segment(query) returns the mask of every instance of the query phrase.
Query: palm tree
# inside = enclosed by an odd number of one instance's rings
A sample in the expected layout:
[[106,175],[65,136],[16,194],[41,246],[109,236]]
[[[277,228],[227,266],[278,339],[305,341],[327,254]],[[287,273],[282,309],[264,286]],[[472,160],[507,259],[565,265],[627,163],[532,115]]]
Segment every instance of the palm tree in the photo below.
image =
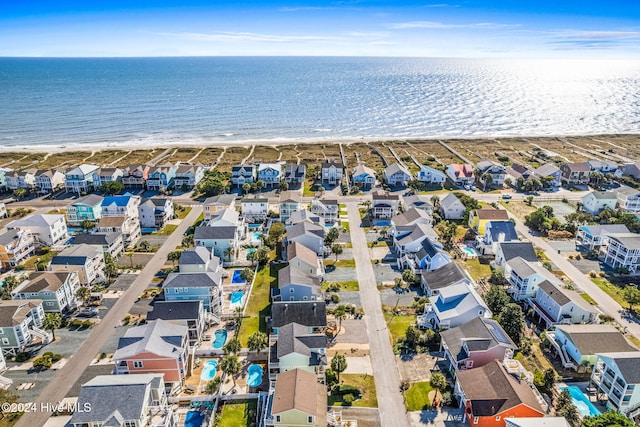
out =
[[241,365],[236,355],[227,355],[222,359],[220,366],[221,371],[227,375],[233,376],[232,377],[234,388],[236,384],[235,376],[241,369]]
[[86,303],[91,295],[91,291],[88,287],[82,286],[81,286],[76,290],[75,294],[76,298],[80,299],[82,301],[83,305],[86,305]]
[[141,246],[144,251],[144,252],[148,252],[151,246],[151,244],[148,240],[143,240],[140,244],[140,248]]
[[240,342],[237,338],[233,338],[230,340],[224,345],[223,350],[228,354],[235,354],[239,353],[242,347]]
[[222,378],[218,377],[210,381],[206,384],[205,391],[208,394],[214,395],[213,394],[217,393],[219,387],[221,382],[221,379]]
[[168,254],[167,259],[173,263],[171,264],[175,266],[175,261],[178,261],[180,258],[182,252],[180,251],[173,251]]
[[334,317],[339,320],[338,334],[340,333],[342,320],[346,318],[346,311],[344,306],[340,305],[341,306],[338,306],[334,312]]
[[243,195],[248,193],[251,189],[251,184],[249,183],[244,183],[242,186]]
[[27,196],[28,192],[29,191],[25,188],[16,188],[18,189],[14,190],[13,195],[17,200],[20,200]]
[[435,388],[436,389],[436,393],[433,401],[437,401],[437,398],[438,392],[442,393],[442,389],[443,390],[447,387],[447,383],[446,379],[443,374],[437,372],[432,374],[430,382],[431,386]]
[[482,175],[482,179],[484,183],[484,186],[483,191],[487,192],[486,191],[486,189],[488,185],[490,186],[493,182],[493,177],[490,173],[486,173]]
[[248,347],[250,351],[254,351],[259,353],[268,346],[268,338],[266,334],[260,331],[257,331],[248,337]]
[[62,321],[61,315],[58,313],[46,313],[45,317],[41,326],[46,330],[52,331],[53,341],[55,341],[55,329],[60,328]]
[[341,245],[338,243],[334,243],[331,247],[331,251],[336,257],[336,263],[338,260],[338,256],[343,253],[343,249]]
[[256,188],[261,191],[264,188],[265,184],[263,180],[258,180],[256,183]]
[[234,252],[234,248],[230,246],[231,247],[226,248],[224,252],[224,255],[227,260],[231,261],[232,256]]

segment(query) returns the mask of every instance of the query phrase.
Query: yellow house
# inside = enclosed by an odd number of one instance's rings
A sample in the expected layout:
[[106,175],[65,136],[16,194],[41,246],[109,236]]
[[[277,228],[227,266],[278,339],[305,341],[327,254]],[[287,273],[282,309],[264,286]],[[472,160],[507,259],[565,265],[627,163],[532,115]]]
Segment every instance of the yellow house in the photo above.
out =
[[273,426],[278,427],[297,427],[301,426],[318,427],[327,427],[327,390],[325,385],[317,382],[317,375],[301,369],[294,369],[277,375],[271,411]]
[[27,259],[35,253],[36,247],[36,240],[30,230],[27,229],[23,230],[9,230],[2,234],[0,234],[0,268],[5,269],[12,268],[19,264],[23,263]]
[[485,207],[470,212],[468,225],[472,229],[479,235],[484,235],[486,226],[486,224],[492,221],[508,221],[509,217],[507,211],[490,207]]

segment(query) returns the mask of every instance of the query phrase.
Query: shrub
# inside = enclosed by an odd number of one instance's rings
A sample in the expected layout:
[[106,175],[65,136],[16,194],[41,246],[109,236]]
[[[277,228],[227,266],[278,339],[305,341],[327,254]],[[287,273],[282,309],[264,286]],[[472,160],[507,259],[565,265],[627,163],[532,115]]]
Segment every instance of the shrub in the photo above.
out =
[[333,389],[332,394],[338,396],[343,396],[349,394],[350,394],[355,397],[360,397],[360,391],[358,387],[351,385],[347,384],[343,384],[338,386]]
[[31,356],[32,355],[28,352],[19,352],[15,357],[15,362],[22,363],[28,360]]
[[330,368],[325,370],[326,383],[328,388],[330,389],[335,385],[338,383],[337,376],[335,372],[331,369]]
[[582,258],[580,254],[577,254],[575,257],[576,260],[581,260]]
[[347,394],[343,396],[342,400],[345,405],[351,405],[354,401],[355,399],[353,395],[351,394]]
[[331,302],[336,304],[340,302],[340,296],[338,294],[334,293],[332,294],[331,295]]
[[83,322],[82,320],[78,319],[74,319],[70,322],[70,326],[75,328],[79,328],[82,326]]
[[573,255],[569,255],[568,258],[568,259],[572,259],[570,260],[574,259],[574,256]]
[[36,358],[33,362],[33,367],[36,369],[47,369],[51,367],[52,366],[52,362],[51,358],[43,356]]
[[52,354],[51,357],[51,361],[54,363],[60,361],[62,359],[62,355],[58,354]]
[[592,278],[596,278],[597,277],[597,273],[596,272],[592,270],[592,271],[589,272],[589,276]]

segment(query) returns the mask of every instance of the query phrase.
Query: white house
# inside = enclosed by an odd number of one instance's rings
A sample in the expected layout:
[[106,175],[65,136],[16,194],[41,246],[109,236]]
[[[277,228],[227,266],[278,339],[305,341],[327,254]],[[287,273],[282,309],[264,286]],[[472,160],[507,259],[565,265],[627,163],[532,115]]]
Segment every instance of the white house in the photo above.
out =
[[602,160],[592,159],[585,162],[590,166],[591,171],[597,171],[603,173],[603,174],[614,173],[618,170],[619,166],[616,162],[611,161],[607,160]]
[[417,324],[422,327],[428,327],[436,330],[441,329],[447,329],[459,326],[475,318],[491,318],[492,314],[480,296],[473,288],[464,283],[460,282],[441,289],[440,290],[436,299],[433,303],[425,305],[425,313],[417,317]]
[[65,175],[65,187],[67,192],[80,193],[94,191],[94,173],[99,167],[95,165],[83,164],[69,171]]
[[101,212],[102,218],[115,217],[125,217],[121,232],[125,241],[125,245],[130,246],[134,244],[141,236],[139,213],[139,208],[141,200],[140,196],[135,196],[128,194],[120,196],[108,196],[103,199],[101,206]]
[[124,174],[123,170],[117,167],[103,167],[98,169],[93,172],[93,182],[95,189],[99,189],[103,184],[110,182],[121,182]]
[[231,194],[221,194],[223,195],[213,196],[208,198],[203,202],[204,220],[207,221],[211,219],[211,217],[217,215],[222,211],[229,209],[235,209],[236,204],[236,200],[235,195]]
[[188,189],[192,189],[201,181],[204,176],[205,172],[205,168],[201,165],[187,164],[184,163],[177,166],[174,181],[174,188],[180,189],[184,188]]
[[581,198],[582,209],[586,212],[596,215],[606,209],[614,210],[618,200],[616,192],[606,191],[592,191]]
[[535,297],[528,299],[527,303],[535,312],[541,320],[545,322],[547,328],[560,324],[591,323],[596,321],[599,311],[584,300],[577,292],[563,287],[561,283],[555,284],[548,280],[546,280],[538,284],[538,288]]
[[506,269],[506,262],[514,258],[520,257],[529,262],[536,262],[538,261],[534,246],[531,242],[525,241],[512,241],[510,242],[499,242],[495,251],[495,257],[493,263],[494,267],[504,272]]
[[335,162],[326,160],[322,163],[321,170],[321,182],[331,185],[336,185],[340,183],[343,177],[344,172],[344,168],[342,164]]
[[44,312],[64,313],[68,311],[73,310],[79,306],[81,302],[76,296],[76,292],[80,285],[78,274],[74,271],[67,272],[36,272],[17,286],[11,293],[13,300],[42,300],[43,304],[43,308]]
[[457,262],[451,262],[435,270],[424,270],[421,274],[421,284],[427,297],[432,298],[436,296],[440,291],[442,289],[458,283],[463,283],[469,286],[475,286],[472,280],[466,271],[461,268]]
[[400,201],[400,197],[396,194],[392,194],[388,192],[380,191],[375,191],[372,196],[372,215],[374,219],[383,219],[381,220],[391,219],[398,211]]
[[464,218],[466,208],[458,198],[452,193],[448,193],[445,197],[440,200],[440,211],[444,219],[452,219],[456,220]]
[[337,222],[339,217],[339,202],[335,199],[322,199],[314,198],[311,203],[311,213],[320,217],[321,217],[325,224],[333,224]]
[[293,242],[287,246],[287,259],[291,268],[297,269],[311,276],[322,277],[324,273],[324,270],[322,261],[318,256],[316,252],[308,248],[301,243],[297,242]]
[[480,176],[478,176],[479,182],[486,186],[492,186],[497,188],[501,188],[503,184],[506,177],[506,173],[504,165],[486,159],[480,161],[475,165],[480,172]]
[[0,202],[0,218],[5,218],[9,215],[8,214],[5,203]]
[[605,247],[601,247],[600,252],[600,259],[606,264],[614,269],[619,268],[626,268],[632,274],[638,273],[638,267],[640,267],[640,235],[633,233],[621,233],[619,234],[609,234],[609,244]]
[[84,244],[73,245],[65,249],[57,255],[53,257],[49,266],[49,271],[58,272],[77,272],[80,283],[86,286],[106,281],[106,277],[104,273],[105,264],[103,252],[101,248],[95,246]]
[[533,176],[543,181],[548,180],[549,184],[552,189],[556,189],[560,187],[562,183],[562,171],[555,164],[551,163],[547,163],[533,170]]
[[420,171],[416,173],[415,178],[419,181],[428,184],[443,185],[446,181],[446,174],[439,170],[425,165],[421,165]]
[[506,292],[511,295],[514,300],[520,301],[535,297],[539,284],[545,281],[554,281],[556,277],[538,262],[530,262],[520,257],[515,257],[506,262],[504,275],[509,287]]
[[29,229],[19,230],[8,230],[5,232],[0,234],[0,268],[5,269],[14,267],[20,264],[36,252],[36,239]]
[[383,173],[386,183],[391,186],[395,186],[399,185],[403,186],[407,184],[407,182],[411,180],[411,173],[405,166],[398,163],[393,163],[384,169]]
[[46,246],[51,246],[64,243],[68,238],[67,227],[64,215],[52,214],[35,214],[24,218],[13,221],[7,225],[7,229],[18,229],[22,230],[27,229],[37,238],[41,245]]
[[301,192],[297,191],[281,191],[279,199],[279,206],[280,222],[286,222],[289,218],[293,212],[300,210],[300,206],[302,198]]
[[286,164],[284,171],[284,181],[288,184],[294,186],[298,186],[304,183],[306,172],[306,165],[301,163],[297,164]]
[[173,202],[170,198],[152,197],[153,198],[144,199],[138,208],[139,219],[141,228],[162,228],[166,222],[174,218],[174,209]]
[[587,225],[579,226],[576,235],[577,244],[583,246],[588,250],[599,249],[604,246],[608,245],[610,234],[626,234],[630,233],[625,224],[604,224],[602,225]]
[[35,179],[34,170],[26,170],[24,171],[10,171],[5,173],[6,184],[6,188],[11,191],[16,189],[23,188],[29,190],[33,189],[35,186]]
[[617,194],[619,208],[629,212],[640,212],[640,190],[635,189],[631,187],[625,186],[621,186],[616,190]]
[[469,164],[449,164],[446,170],[446,173],[449,178],[455,185],[459,186],[468,185],[472,185],[475,180],[474,170],[473,165]]
[[65,184],[65,175],[57,170],[51,169],[49,170],[39,170],[35,172],[35,188],[39,194],[48,194],[58,190],[64,188]]
[[85,244],[94,246],[100,248],[105,254],[107,253],[115,259],[124,251],[124,241],[121,232],[115,232],[97,233],[94,232],[90,233],[79,233],[74,236],[73,241],[75,245]]
[[606,396],[606,407],[622,414],[630,418],[637,416],[639,412],[640,400],[640,371],[637,366],[640,366],[640,351],[631,351],[623,353],[598,353],[591,376],[591,381],[600,392]]
[[324,368],[327,364],[326,350],[327,342],[326,334],[311,332],[307,326],[293,322],[285,325],[279,328],[278,335],[272,335],[273,344],[271,345],[272,351],[269,352],[269,371],[270,379],[275,379],[278,374],[295,369],[302,369],[317,375],[321,378],[324,374]]
[[432,215],[433,213],[433,206],[428,196],[416,194],[414,195],[403,197],[403,204],[405,210],[410,210],[411,208],[415,208],[420,210],[424,210],[427,214]]
[[278,185],[282,179],[283,171],[283,162],[278,162],[276,163],[263,163],[259,164],[257,174],[257,179],[263,182],[265,186],[269,187],[273,187]]
[[242,214],[249,222],[249,219],[262,220],[266,218],[268,214],[269,210],[269,201],[266,197],[248,196],[241,200],[241,208]]

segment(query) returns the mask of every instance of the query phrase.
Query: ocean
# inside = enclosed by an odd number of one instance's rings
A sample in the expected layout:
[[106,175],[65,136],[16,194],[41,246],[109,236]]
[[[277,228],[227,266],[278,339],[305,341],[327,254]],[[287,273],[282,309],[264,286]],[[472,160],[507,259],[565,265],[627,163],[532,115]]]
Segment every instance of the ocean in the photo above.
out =
[[140,146],[171,143],[208,144],[279,141],[319,141],[508,136],[578,135],[586,134],[640,133],[640,61],[596,61],[335,57],[190,57],[186,58],[106,58],[102,59],[0,58],[0,145],[4,147],[46,146]]

